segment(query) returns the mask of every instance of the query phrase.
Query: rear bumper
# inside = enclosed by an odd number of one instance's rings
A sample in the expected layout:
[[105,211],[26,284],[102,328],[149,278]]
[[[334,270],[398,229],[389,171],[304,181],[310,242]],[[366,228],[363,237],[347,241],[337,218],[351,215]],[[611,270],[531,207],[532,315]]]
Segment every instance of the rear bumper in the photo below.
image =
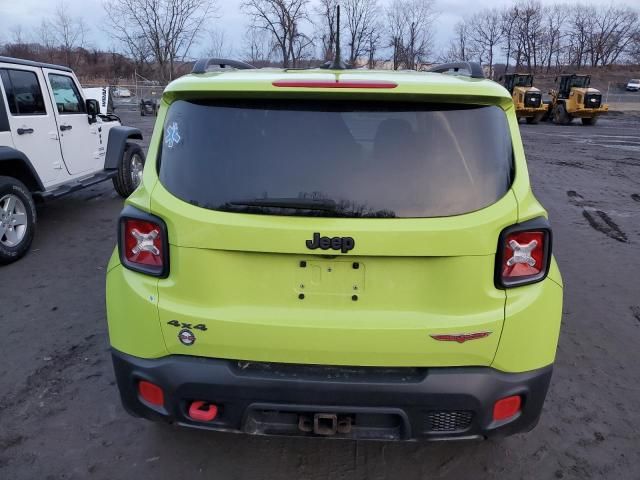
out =
[[[351,424],[349,431],[331,433],[331,437],[344,438],[390,440],[440,440],[478,438],[511,434],[531,430],[538,421],[552,374],[552,366],[524,373],[505,373],[485,367],[415,368],[331,367],[254,363],[174,355],[156,359],[142,359],[113,350],[112,355],[117,382],[125,409],[133,415],[197,428],[258,434],[315,436],[313,432],[305,432],[299,428],[301,417],[313,419],[318,414],[335,415],[340,421],[347,419]],[[510,419],[499,422],[492,421],[494,401],[512,395],[522,395],[522,410]],[[190,403],[198,400],[214,403],[219,407],[219,415],[211,422],[197,422],[187,415]],[[150,381],[164,390],[164,405],[160,407],[147,403],[138,396],[137,385],[140,380]]]

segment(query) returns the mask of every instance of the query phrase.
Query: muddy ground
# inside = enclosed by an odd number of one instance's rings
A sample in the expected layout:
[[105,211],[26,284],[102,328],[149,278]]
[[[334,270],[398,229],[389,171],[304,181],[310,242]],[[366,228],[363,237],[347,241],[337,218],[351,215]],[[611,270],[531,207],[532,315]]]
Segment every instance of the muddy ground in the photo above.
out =
[[[377,443],[253,437],[188,430],[159,425],[129,417],[120,406],[110,362],[104,304],[105,265],[115,243],[116,218],[123,204],[107,183],[39,207],[39,230],[31,252],[23,261],[0,269],[0,479],[241,478],[290,479],[571,478],[640,479],[640,114],[626,113],[603,119],[596,127],[541,125],[522,125],[534,191],[549,211],[556,236],[555,251],[566,285],[564,319],[554,377],[541,422],[532,433],[484,442],[432,444]],[[150,129],[153,119],[128,114],[124,122]]]

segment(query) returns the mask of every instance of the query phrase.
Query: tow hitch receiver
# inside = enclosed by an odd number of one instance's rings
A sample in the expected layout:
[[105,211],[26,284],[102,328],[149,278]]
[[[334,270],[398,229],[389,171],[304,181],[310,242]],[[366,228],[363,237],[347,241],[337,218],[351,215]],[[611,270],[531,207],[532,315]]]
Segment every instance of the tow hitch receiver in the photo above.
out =
[[312,416],[307,414],[300,414],[298,421],[298,428],[300,431],[308,433],[313,432],[314,434],[328,436],[335,435],[336,433],[347,434],[351,432],[352,419],[351,416],[332,414],[333,413],[317,413]]
[[313,430],[315,434],[322,435],[335,435],[337,431],[337,414],[322,413],[318,413],[314,415]]

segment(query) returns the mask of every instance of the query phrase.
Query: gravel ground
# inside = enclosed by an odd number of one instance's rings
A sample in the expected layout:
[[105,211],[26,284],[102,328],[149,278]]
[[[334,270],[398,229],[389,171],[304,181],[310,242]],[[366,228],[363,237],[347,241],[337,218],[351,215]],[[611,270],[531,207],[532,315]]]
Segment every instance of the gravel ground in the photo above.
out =
[[[0,419],[0,479],[234,478],[367,479],[402,478],[576,478],[640,479],[640,268],[640,114],[626,112],[601,120],[596,127],[542,125],[522,126],[534,191],[548,209],[556,236],[555,252],[566,283],[564,320],[552,386],[539,427],[530,433],[496,441],[431,444],[376,443],[314,439],[264,438],[186,430],[131,418],[121,409],[110,363],[104,304],[105,265],[115,243],[116,219],[123,202],[106,183],[39,207],[39,230],[31,252],[24,260],[0,270]],[[124,123],[142,126],[148,138],[154,118],[125,114]]]

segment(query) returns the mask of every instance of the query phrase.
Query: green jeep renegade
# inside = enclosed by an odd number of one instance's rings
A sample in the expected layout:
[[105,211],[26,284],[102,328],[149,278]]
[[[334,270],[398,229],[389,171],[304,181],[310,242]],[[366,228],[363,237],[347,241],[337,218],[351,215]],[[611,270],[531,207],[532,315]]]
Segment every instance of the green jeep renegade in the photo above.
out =
[[387,440],[478,438],[530,430],[538,421],[550,381],[561,321],[562,279],[551,251],[552,235],[545,211],[532,194],[514,105],[507,90],[484,77],[478,64],[449,64],[424,72],[316,69],[302,70],[256,69],[239,62],[211,59],[197,62],[192,73],[171,83],[164,92],[140,187],[128,199],[120,217],[118,246],[109,263],[107,278],[108,324],[116,377],[124,406],[133,415],[193,427],[235,432]]

